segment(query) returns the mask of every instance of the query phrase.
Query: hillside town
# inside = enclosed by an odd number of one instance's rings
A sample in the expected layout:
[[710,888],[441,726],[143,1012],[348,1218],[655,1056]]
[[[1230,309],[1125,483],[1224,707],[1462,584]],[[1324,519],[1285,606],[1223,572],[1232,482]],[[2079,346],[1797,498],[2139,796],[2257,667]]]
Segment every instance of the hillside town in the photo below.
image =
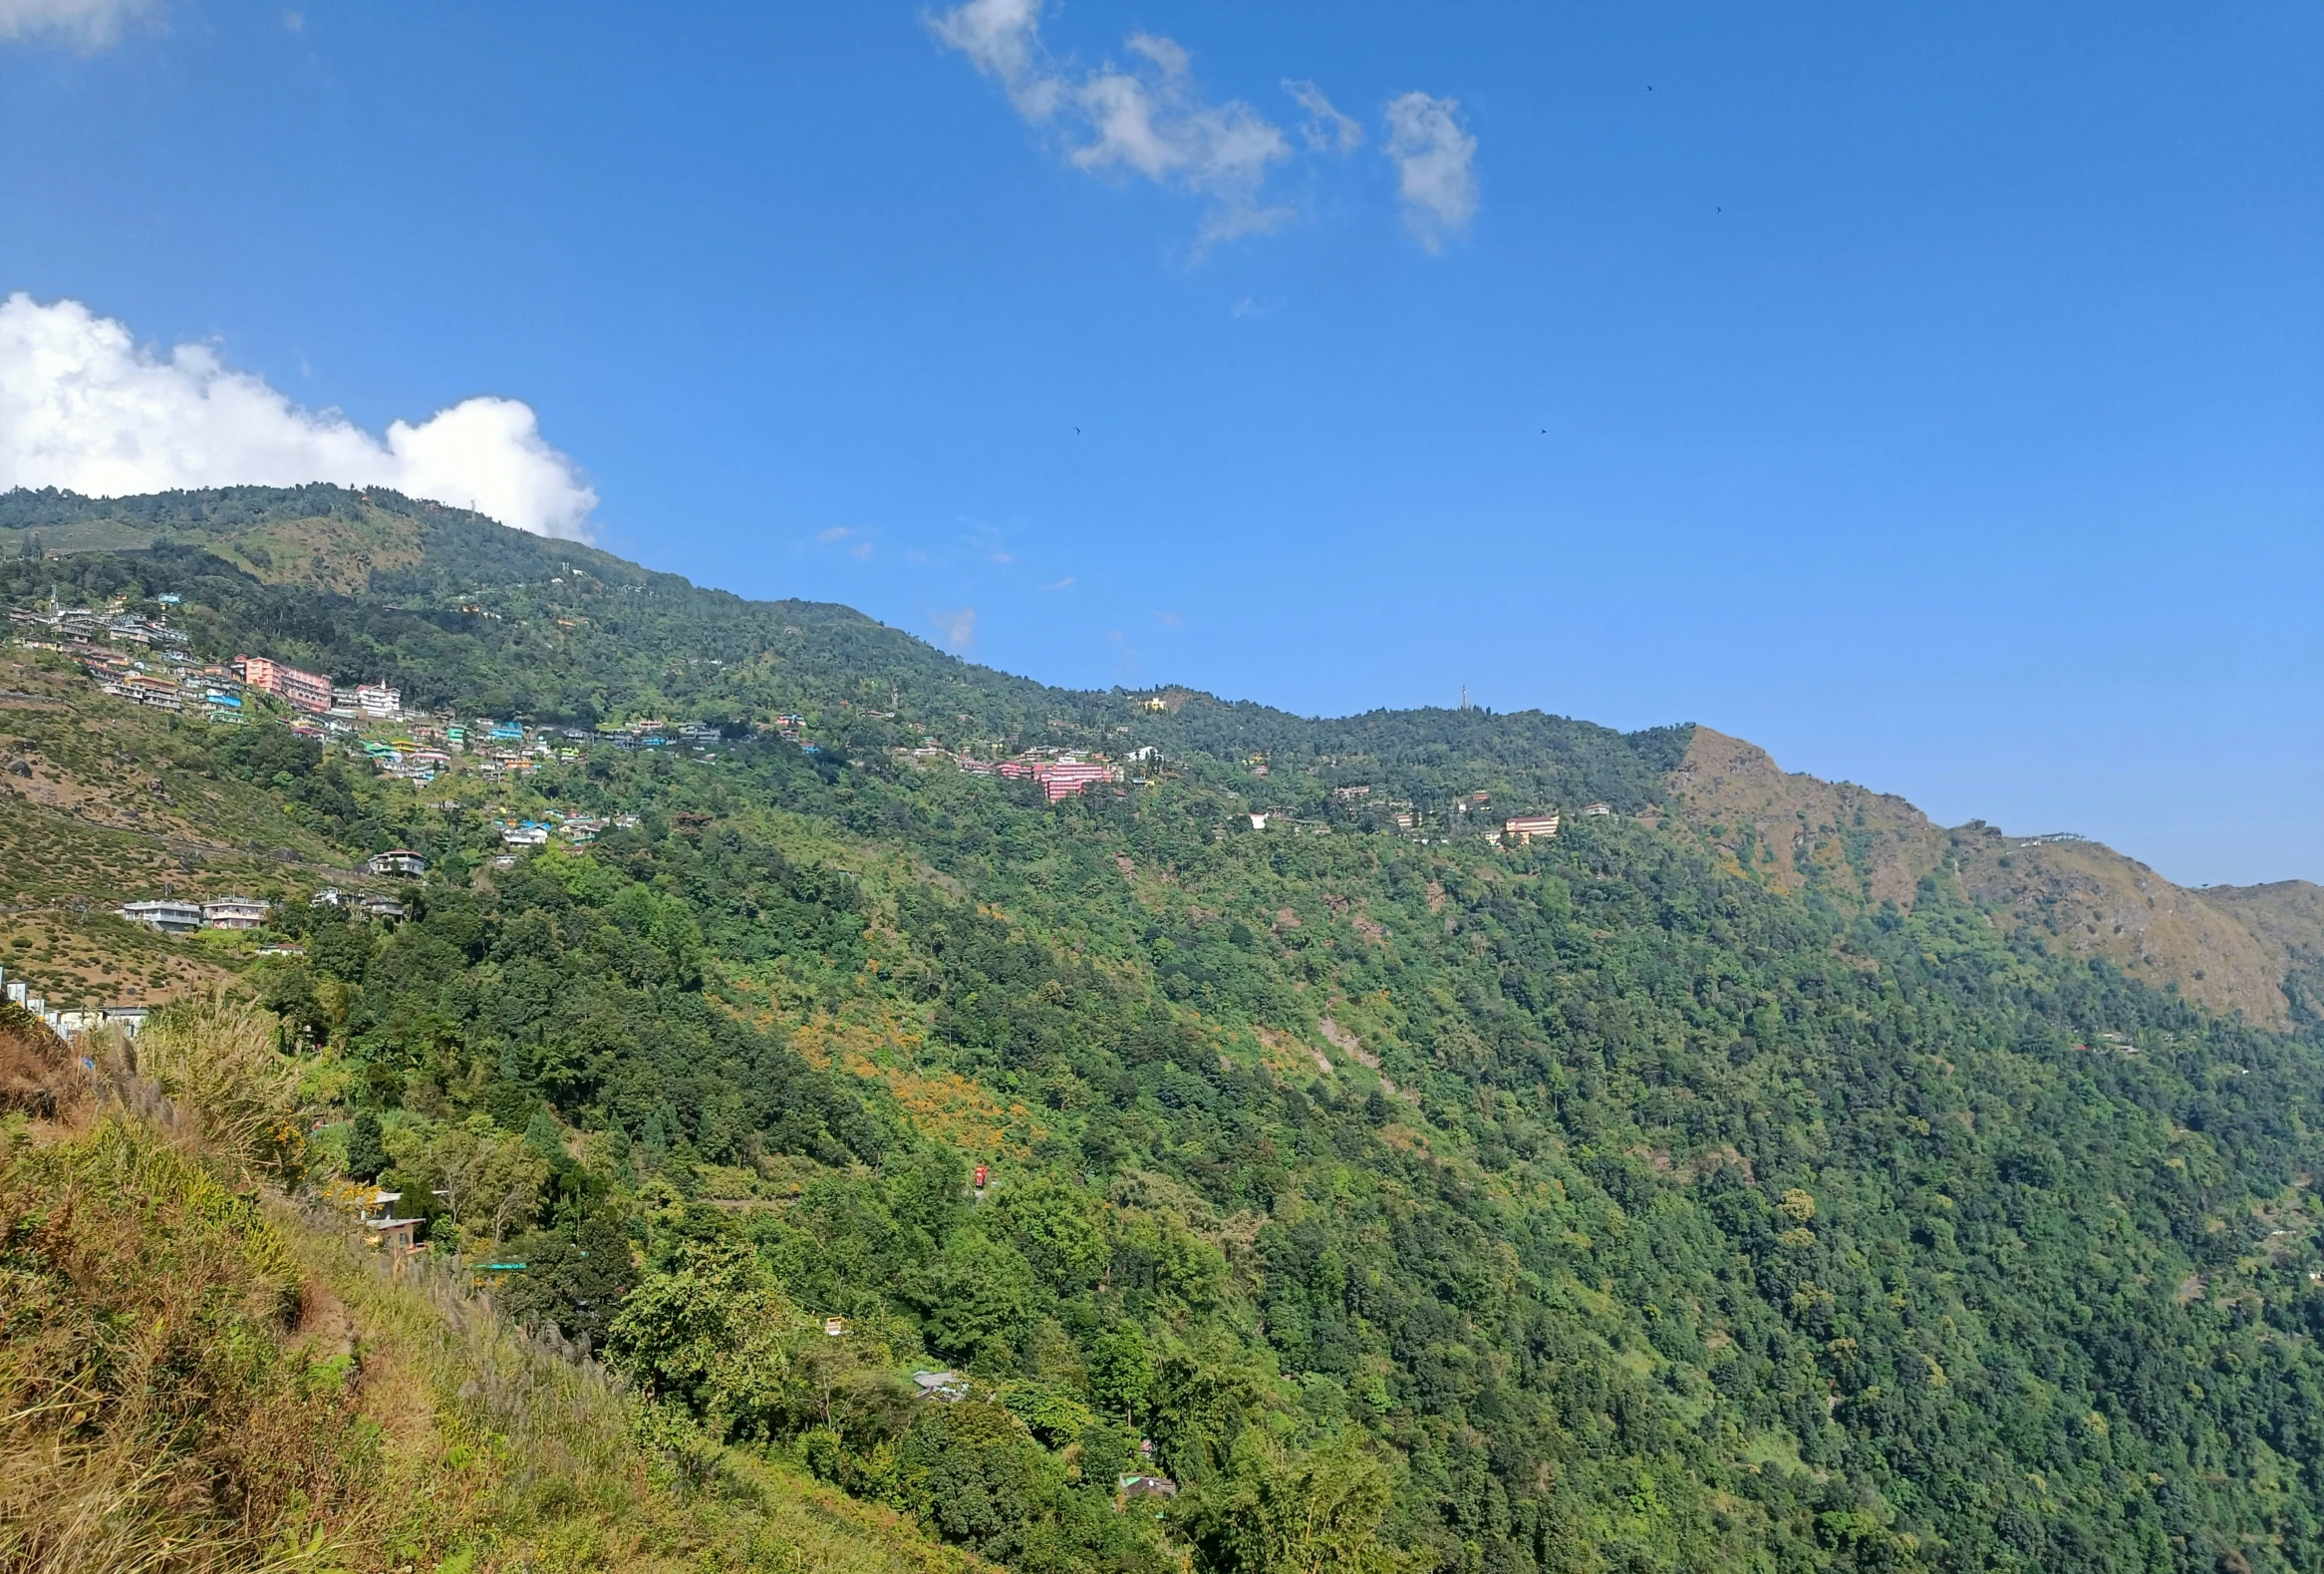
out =
[[[406,705],[402,691],[385,681],[344,682],[265,654],[242,654],[223,664],[196,662],[186,633],[168,620],[180,597],[162,594],[146,610],[133,609],[126,597],[99,607],[10,608],[16,646],[59,654],[79,664],[104,693],[140,705],[231,727],[266,714],[284,720],[294,734],[339,749],[384,775],[425,785],[460,762],[488,779],[520,777],[549,761],[577,759],[584,748],[714,750],[727,734],[720,722],[643,719],[601,723],[594,728],[533,726],[521,721],[461,717]],[[804,747],[798,718],[782,718],[775,731]]]
[[[11,608],[18,646],[58,653],[78,663],[104,693],[141,705],[234,727],[261,715],[281,720],[296,735],[338,750],[383,776],[424,787],[456,770],[471,772],[486,783],[520,781],[548,764],[573,762],[593,748],[682,751],[707,756],[737,736],[776,739],[811,755],[823,753],[804,716],[786,712],[759,726],[644,718],[600,722],[593,727],[535,725],[521,719],[467,718],[406,705],[401,689],[382,681],[347,683],[270,655],[243,654],[224,664],[197,664],[186,633],[168,620],[180,598],[165,594],[142,610],[119,597],[102,607]],[[1558,836],[1561,815],[1547,810],[1504,815],[1497,829],[1488,829],[1489,793],[1471,792],[1429,811],[1405,799],[1373,798],[1368,784],[1333,787],[1331,809],[1389,825],[1417,842],[1478,831],[1508,850]],[[1034,746],[1001,759],[950,749],[925,736],[919,747],[894,752],[920,765],[948,763],[965,774],[1035,783],[1049,804],[1128,780],[1124,765],[1100,754]],[[502,819],[496,827],[510,850],[545,846],[554,834],[584,845],[608,827],[603,817],[551,813],[545,818]],[[1251,831],[1328,836],[1332,822],[1279,807],[1253,808],[1245,817]],[[1131,751],[1127,764],[1158,769],[1160,753],[1150,746]],[[1257,779],[1270,775],[1263,754],[1242,762]],[[1591,802],[1580,811],[1585,818],[1613,814],[1606,802]],[[889,713],[866,711],[873,720],[892,720]]]
[[[822,751],[801,715],[783,714],[758,730],[708,720],[631,719],[584,728],[455,715],[407,706],[402,691],[385,681],[347,683],[267,654],[243,654],[222,665],[196,662],[186,633],[167,618],[181,598],[163,594],[145,611],[119,597],[102,607],[13,608],[8,613],[18,647],[57,653],[79,664],[104,693],[137,704],[232,727],[266,714],[284,720],[295,735],[339,749],[385,776],[424,786],[458,767],[490,780],[518,779],[550,762],[571,762],[593,747],[711,753],[734,736],[767,735],[814,755]],[[1124,768],[1102,757],[1034,747],[1007,760],[985,760],[929,744],[905,753],[914,758],[951,760],[963,773],[1035,781],[1052,804],[1096,785],[1122,783]],[[510,846],[541,846],[553,828],[579,842],[591,839],[604,824],[580,819],[550,824],[526,820],[503,827]]]
[[[345,681],[271,654],[243,653],[226,662],[197,661],[189,634],[172,619],[182,598],[166,593],[142,604],[120,596],[100,606],[48,605],[7,609],[13,645],[73,661],[106,696],[208,726],[237,727],[268,721],[389,779],[424,787],[455,772],[470,774],[482,785],[517,786],[550,764],[575,762],[594,749],[713,754],[733,737],[756,735],[813,755],[823,753],[804,716],[787,713],[756,729],[701,720],[628,719],[587,728],[453,714],[408,705],[401,689],[388,681]],[[1036,784],[1049,804],[1125,779],[1123,767],[1102,757],[1037,747],[1006,759],[986,759],[925,744],[896,752],[920,763],[947,761],[966,774]],[[253,931],[266,927],[275,909],[268,900],[235,892],[198,899],[165,893],[123,902],[116,916],[164,936],[182,938],[210,931]],[[586,846],[608,830],[636,828],[638,814],[605,815],[537,808],[528,814],[505,809],[487,823],[504,850],[494,863],[509,867],[516,854],[551,845]],[[138,1004],[55,1009],[22,978],[6,982],[8,998],[69,1039],[103,1028],[135,1034],[149,1008]],[[407,903],[389,892],[325,885],[311,892],[309,902],[376,922],[408,917]],[[423,878],[429,865],[422,852],[400,847],[371,856],[363,872],[382,883]],[[447,798],[434,806],[456,811],[460,804]]]
[[[271,654],[243,653],[222,664],[196,661],[187,632],[171,620],[181,598],[164,594],[141,605],[120,597],[97,607],[61,605],[9,609],[15,645],[73,660],[103,693],[130,703],[228,728],[269,720],[386,778],[425,787],[454,773],[468,773],[482,785],[519,785],[548,765],[575,762],[594,749],[673,751],[708,757],[734,738],[755,736],[819,755],[807,718],[787,712],[756,728],[703,720],[632,719],[585,728],[451,714],[406,704],[404,692],[388,681],[344,681]],[[893,752],[917,766],[948,765],[966,775],[1032,784],[1048,804],[1131,781],[1125,766],[1141,770],[1140,783],[1160,774],[1161,755],[1149,745],[1117,762],[1100,753],[1033,746],[1004,758],[945,748],[924,730],[920,746]],[[1562,817],[1555,810],[1502,815],[1493,829],[1488,792],[1471,792],[1426,811],[1408,800],[1376,797],[1367,784],[1332,787],[1328,809],[1424,843],[1444,835],[1479,834],[1508,852],[1558,836]],[[233,893],[198,900],[166,894],[128,901],[116,909],[121,918],[171,937],[265,928],[275,908],[263,898]],[[555,841],[576,848],[639,823],[637,814],[605,815],[537,807],[527,814],[504,808],[486,822],[501,844],[500,867]],[[105,1027],[134,1034],[148,1008],[137,1004],[54,1010],[21,979],[8,983],[8,997],[68,1037]],[[403,919],[409,906],[389,889],[351,889],[325,884],[307,899],[374,922]],[[1254,807],[1234,825],[1260,834],[1330,835],[1333,821],[1286,807]],[[371,856],[363,872],[385,884],[425,877],[428,859],[417,850],[396,847]],[[1255,778],[1267,778],[1270,764],[1263,754],[1242,762]],[[1612,814],[1607,802],[1592,802],[1579,811],[1586,818]],[[457,811],[459,802],[444,798],[433,806]]]

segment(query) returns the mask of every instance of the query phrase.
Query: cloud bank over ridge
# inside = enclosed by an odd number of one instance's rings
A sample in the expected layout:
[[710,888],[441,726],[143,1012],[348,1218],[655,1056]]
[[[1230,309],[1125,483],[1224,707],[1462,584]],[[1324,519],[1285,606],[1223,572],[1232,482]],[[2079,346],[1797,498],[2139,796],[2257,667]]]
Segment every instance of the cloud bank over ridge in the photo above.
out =
[[306,411],[254,374],[229,370],[209,346],[183,343],[165,353],[138,345],[127,325],[69,299],[44,305],[19,292],[0,303],[0,488],[54,486],[96,496],[234,484],[293,484],[311,481],[372,484],[477,511],[536,534],[585,541],[598,496],[572,461],[542,439],[534,411],[521,401],[490,397],[467,398],[416,425],[398,420],[377,438],[333,411]]

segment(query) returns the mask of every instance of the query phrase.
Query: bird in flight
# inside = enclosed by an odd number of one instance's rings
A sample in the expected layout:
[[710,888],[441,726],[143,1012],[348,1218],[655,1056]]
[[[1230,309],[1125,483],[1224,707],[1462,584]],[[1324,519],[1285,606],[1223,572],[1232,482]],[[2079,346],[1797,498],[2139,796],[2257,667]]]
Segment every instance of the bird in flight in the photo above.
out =
[[1077,426],[1073,429],[1076,435],[1081,435],[1081,429]]

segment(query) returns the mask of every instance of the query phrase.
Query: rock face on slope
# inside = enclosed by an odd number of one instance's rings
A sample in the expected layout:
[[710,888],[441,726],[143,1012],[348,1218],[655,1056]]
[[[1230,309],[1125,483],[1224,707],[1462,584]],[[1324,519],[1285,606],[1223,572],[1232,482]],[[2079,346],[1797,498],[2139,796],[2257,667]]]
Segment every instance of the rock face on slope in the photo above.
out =
[[1665,786],[1690,824],[1743,871],[1780,890],[1819,893],[1843,906],[1910,908],[1925,878],[1951,881],[1999,925],[2036,928],[2047,945],[2075,956],[2101,956],[2157,986],[2174,983],[2193,1001],[2267,1026],[2284,1026],[2294,1010],[2316,1011],[2324,978],[2324,888],[2304,881],[2190,892],[2101,843],[2070,837],[2014,837],[1981,822],[1945,830],[1901,797],[1782,771],[1763,749],[1700,727]]

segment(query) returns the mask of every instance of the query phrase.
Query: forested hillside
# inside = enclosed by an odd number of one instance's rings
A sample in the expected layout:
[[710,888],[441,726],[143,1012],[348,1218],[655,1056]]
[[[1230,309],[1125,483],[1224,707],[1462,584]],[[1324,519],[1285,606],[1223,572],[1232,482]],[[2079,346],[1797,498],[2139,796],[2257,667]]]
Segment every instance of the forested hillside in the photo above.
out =
[[[2261,898],[2284,962],[2276,1012],[2219,1012],[1992,896],[1996,851],[1937,832],[1888,857],[1856,798],[1707,797],[1692,728],[1624,735],[1562,718],[1433,711],[1316,722],[1183,692],[1074,694],[984,671],[838,607],[745,601],[384,493],[251,489],[105,502],[20,492],[0,502],[0,591],[11,604],[176,595],[199,656],[263,651],[468,715],[726,723],[716,748],[577,747],[509,778],[399,782],[262,714],[235,728],[138,713],[38,655],[0,726],[50,781],[72,737],[104,737],[111,765],[217,792],[289,856],[235,871],[279,902],[271,928],[230,942],[148,940],[222,971],[277,1017],[315,1106],[315,1174],[383,1180],[424,1211],[435,1250],[486,1265],[503,1307],[586,1340],[666,1421],[782,1459],[1019,1570],[1450,1571],[2324,1569],[2324,1037],[2296,980],[2314,963],[2298,891]],[[429,856],[400,920],[307,903],[309,891],[389,846]],[[1036,784],[958,768],[1034,745],[1109,753],[1124,775],[1049,803]],[[602,829],[512,850],[497,826],[557,813]],[[1558,810],[1556,837],[1497,844],[1503,814]],[[919,1394],[921,1371],[956,1374],[956,1403]]]

